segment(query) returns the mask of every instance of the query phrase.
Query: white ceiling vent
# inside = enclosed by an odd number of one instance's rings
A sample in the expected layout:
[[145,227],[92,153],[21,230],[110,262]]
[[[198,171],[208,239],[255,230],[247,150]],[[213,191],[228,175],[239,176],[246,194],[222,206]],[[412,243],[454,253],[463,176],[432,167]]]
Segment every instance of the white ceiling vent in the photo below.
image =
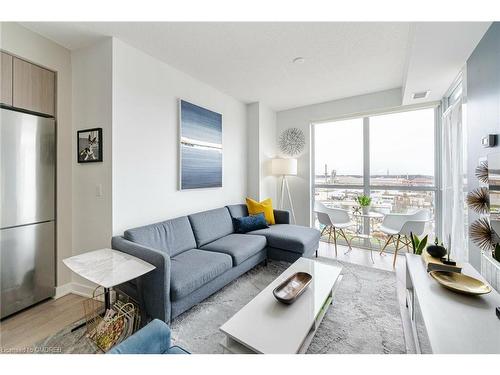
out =
[[427,91],[417,92],[413,93],[412,95],[412,99],[423,99],[427,98],[430,92],[428,89]]

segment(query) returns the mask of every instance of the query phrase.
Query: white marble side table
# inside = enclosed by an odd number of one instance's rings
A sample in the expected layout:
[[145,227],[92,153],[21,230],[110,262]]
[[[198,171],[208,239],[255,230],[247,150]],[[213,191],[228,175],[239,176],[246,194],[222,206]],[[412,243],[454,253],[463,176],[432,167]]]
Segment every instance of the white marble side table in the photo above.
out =
[[141,276],[155,269],[155,266],[131,255],[116,250],[105,248],[70,257],[63,260],[63,263],[72,271],[82,277],[104,288],[105,311],[111,308],[110,291],[113,287]]

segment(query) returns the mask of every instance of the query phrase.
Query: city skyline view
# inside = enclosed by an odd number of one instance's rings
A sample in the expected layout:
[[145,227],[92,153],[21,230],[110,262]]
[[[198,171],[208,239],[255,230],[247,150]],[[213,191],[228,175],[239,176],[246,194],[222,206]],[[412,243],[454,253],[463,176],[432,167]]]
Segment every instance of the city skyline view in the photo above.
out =
[[[411,175],[434,176],[434,108],[374,116],[369,117],[370,172],[372,176],[397,175]],[[363,176],[363,118],[358,118],[325,123],[315,124],[315,175],[325,175],[325,165],[329,175],[334,170],[338,176]]]
[[[367,191],[372,199],[370,210],[384,215],[392,213],[410,213],[423,208],[429,212],[431,219],[426,225],[425,232],[432,235],[435,231],[435,179],[434,174],[435,152],[434,142],[435,138],[434,108],[425,109],[367,117],[368,127],[364,127],[364,119],[360,118],[317,124],[314,129],[315,153],[314,199],[328,207],[346,209],[352,216],[358,209],[357,197]],[[369,148],[368,160],[369,164],[369,180],[365,184],[364,177],[365,138],[368,140]],[[376,235],[382,219],[373,222],[371,230]],[[412,190],[412,186],[420,189]]]

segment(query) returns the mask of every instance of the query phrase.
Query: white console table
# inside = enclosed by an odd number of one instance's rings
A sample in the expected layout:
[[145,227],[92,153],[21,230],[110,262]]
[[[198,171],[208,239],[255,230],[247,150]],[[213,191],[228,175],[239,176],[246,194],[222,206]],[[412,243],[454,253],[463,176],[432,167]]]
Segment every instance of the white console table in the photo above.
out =
[[[495,314],[495,308],[500,305],[500,295],[494,290],[488,294],[480,296],[469,296],[456,293],[446,289],[437,283],[432,277],[428,275],[421,257],[411,254],[406,254],[406,273],[407,305],[411,320],[416,347],[418,353],[454,354],[467,353],[487,354],[500,353],[500,321]],[[476,270],[470,264],[464,264],[462,272],[470,276],[484,280]]]

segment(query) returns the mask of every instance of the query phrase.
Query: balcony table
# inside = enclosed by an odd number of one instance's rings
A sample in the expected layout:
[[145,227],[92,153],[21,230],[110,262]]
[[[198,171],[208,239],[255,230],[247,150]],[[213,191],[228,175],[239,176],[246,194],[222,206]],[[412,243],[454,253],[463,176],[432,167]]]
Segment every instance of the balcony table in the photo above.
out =
[[[375,237],[371,234],[373,231],[373,225],[374,221],[379,219],[383,219],[384,215],[381,213],[376,212],[372,212],[364,213],[360,212],[358,213],[354,213],[353,216],[355,219],[357,226],[356,230],[351,240],[355,238],[364,239],[368,240],[370,245],[370,254],[372,262],[374,263],[373,255],[373,251],[371,239],[374,238],[380,243],[379,239]],[[368,229],[369,227],[368,233],[363,233],[362,230],[362,222],[365,218],[368,222]],[[345,253],[347,253],[351,250],[349,250]]]

